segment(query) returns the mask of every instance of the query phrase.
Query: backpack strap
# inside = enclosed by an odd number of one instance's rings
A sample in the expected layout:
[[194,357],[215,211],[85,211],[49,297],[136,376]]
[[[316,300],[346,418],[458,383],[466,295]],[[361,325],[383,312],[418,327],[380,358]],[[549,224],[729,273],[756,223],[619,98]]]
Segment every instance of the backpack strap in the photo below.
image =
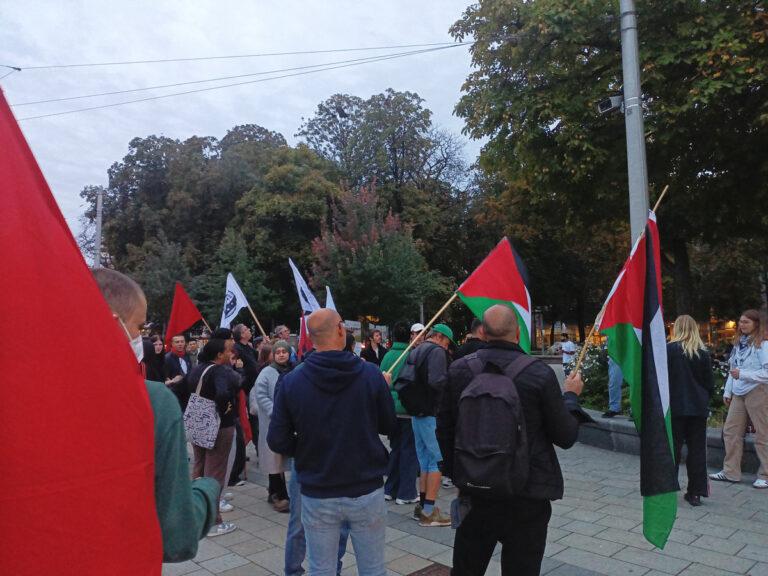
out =
[[203,380],[208,371],[214,367],[216,365],[212,364],[205,368],[200,377],[195,393],[199,396],[203,384]]
[[530,365],[537,361],[537,359],[527,354],[523,353],[508,365],[504,371],[504,374],[508,376],[514,382],[515,378]]

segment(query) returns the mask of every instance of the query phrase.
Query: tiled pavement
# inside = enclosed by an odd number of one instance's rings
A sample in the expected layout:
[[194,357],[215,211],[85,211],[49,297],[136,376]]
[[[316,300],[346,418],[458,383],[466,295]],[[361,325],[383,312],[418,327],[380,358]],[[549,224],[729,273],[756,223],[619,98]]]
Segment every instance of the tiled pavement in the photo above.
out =
[[[713,482],[712,495],[700,508],[691,508],[680,496],[678,517],[669,542],[663,551],[654,548],[641,535],[641,501],[638,491],[639,457],[577,444],[569,451],[558,451],[565,478],[565,498],[553,504],[553,516],[549,525],[548,544],[541,573],[550,576],[636,575],[728,576],[735,575],[768,576],[768,491],[752,489],[750,477],[737,486]],[[249,469],[250,482],[244,487],[234,489],[236,510],[224,516],[239,525],[239,529],[231,534],[201,541],[198,556],[192,561],[164,566],[163,576],[219,574],[223,576],[282,574],[284,540],[288,515],[274,512],[266,501],[265,479],[253,465]],[[409,574],[434,563],[451,565],[453,532],[450,528],[421,528],[408,516],[413,507],[390,504],[386,544],[387,565],[390,574]],[[357,574],[351,543],[344,559],[344,574]],[[456,491],[442,489],[439,506],[446,511]],[[500,574],[498,547],[487,574]]]

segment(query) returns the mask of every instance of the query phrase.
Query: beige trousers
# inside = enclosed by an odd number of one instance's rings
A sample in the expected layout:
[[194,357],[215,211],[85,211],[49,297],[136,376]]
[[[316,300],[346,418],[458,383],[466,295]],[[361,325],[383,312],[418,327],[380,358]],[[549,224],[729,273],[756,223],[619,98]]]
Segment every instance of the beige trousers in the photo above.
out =
[[723,429],[725,452],[723,471],[730,480],[739,481],[741,477],[741,463],[743,451],[743,442],[748,414],[755,428],[755,446],[760,465],[757,476],[762,479],[768,480],[768,384],[760,384],[744,396],[732,396],[731,402]]

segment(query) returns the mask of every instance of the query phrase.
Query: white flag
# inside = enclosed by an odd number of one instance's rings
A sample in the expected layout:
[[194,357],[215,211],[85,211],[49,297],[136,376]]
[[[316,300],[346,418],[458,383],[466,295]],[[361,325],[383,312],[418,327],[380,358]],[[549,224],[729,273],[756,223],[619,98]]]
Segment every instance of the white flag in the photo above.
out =
[[329,287],[327,285],[326,288],[326,303],[325,307],[331,309],[336,310],[335,302],[334,301]]
[[227,273],[226,290],[224,306],[219,327],[229,328],[231,323],[238,314],[242,308],[247,307],[248,303],[246,298],[236,281],[232,273]]
[[292,270],[302,310],[306,313],[311,313],[321,308],[315,296],[306,283],[301,274],[291,259],[289,257],[289,264]]

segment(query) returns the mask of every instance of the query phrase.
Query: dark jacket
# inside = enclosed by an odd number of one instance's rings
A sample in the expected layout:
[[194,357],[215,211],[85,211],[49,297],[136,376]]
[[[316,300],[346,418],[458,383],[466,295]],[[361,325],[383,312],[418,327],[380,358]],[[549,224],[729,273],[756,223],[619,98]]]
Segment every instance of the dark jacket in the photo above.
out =
[[238,342],[235,345],[236,352],[243,363],[243,367],[241,372],[242,376],[242,388],[247,398],[250,392],[254,385],[260,369],[258,362],[258,355],[254,348],[246,344]]
[[163,371],[164,379],[172,379],[179,375],[185,376],[183,380],[171,386],[171,389],[178,399],[183,412],[189,397],[189,393],[187,389],[187,379],[189,374],[192,370],[191,358],[187,355],[183,356],[187,367],[187,376],[181,368],[180,358],[172,352],[167,352],[165,356],[163,367]]
[[670,408],[672,416],[688,416],[707,417],[709,413],[709,402],[714,389],[714,379],[711,362],[711,357],[707,351],[701,350],[698,356],[687,358],[679,341],[667,344],[667,354],[669,374]]
[[[214,365],[205,375],[201,389],[200,396],[207,399],[214,400],[221,420],[219,428],[226,428],[234,425],[237,414],[237,397],[240,381],[239,376],[229,365]],[[187,378],[188,388],[188,394],[195,392],[202,374],[208,366],[212,366],[211,362],[201,362],[192,371]]]
[[[525,416],[530,466],[529,478],[521,496],[535,499],[554,500],[563,498],[563,478],[554,447],[570,448],[577,440],[579,419],[570,412],[579,410],[578,399],[574,393],[568,392],[562,394],[557,378],[550,367],[539,360],[523,370],[515,380]],[[444,473],[451,478],[453,470],[455,424],[458,416],[458,403],[461,393],[473,378],[466,357],[454,362],[450,368],[446,387],[437,419],[437,436],[443,457]],[[518,345],[502,341],[489,341],[485,348],[476,353],[481,360],[492,362],[502,369],[524,352]]]
[[381,344],[377,347],[378,355],[371,345],[365,347],[361,352],[360,356],[365,360],[376,365],[376,366],[380,366],[382,360],[384,356],[387,352],[387,349]]
[[144,353],[142,361],[145,367],[145,374],[147,380],[158,382],[163,382],[165,378],[164,375],[164,366],[165,354],[162,352],[158,354],[155,352],[153,343],[148,339],[143,339],[143,349]]
[[418,413],[414,412],[412,416],[436,416],[448,377],[449,356],[447,351],[440,346],[430,341],[426,341],[410,352],[407,361],[416,365],[419,385],[422,386],[423,396],[418,404],[419,408]]
[[295,456],[295,466],[302,494],[317,498],[358,497],[369,493],[381,487],[388,462],[388,453],[378,436],[391,434],[396,426],[394,407],[387,384],[376,366],[363,361],[352,353],[343,351],[316,352],[305,358],[304,362],[283,378],[277,390],[267,440],[269,447],[276,453]]
[[479,338],[473,337],[469,337],[458,349],[454,355],[454,360],[457,360],[467,355],[475,352],[485,347],[485,342]]

